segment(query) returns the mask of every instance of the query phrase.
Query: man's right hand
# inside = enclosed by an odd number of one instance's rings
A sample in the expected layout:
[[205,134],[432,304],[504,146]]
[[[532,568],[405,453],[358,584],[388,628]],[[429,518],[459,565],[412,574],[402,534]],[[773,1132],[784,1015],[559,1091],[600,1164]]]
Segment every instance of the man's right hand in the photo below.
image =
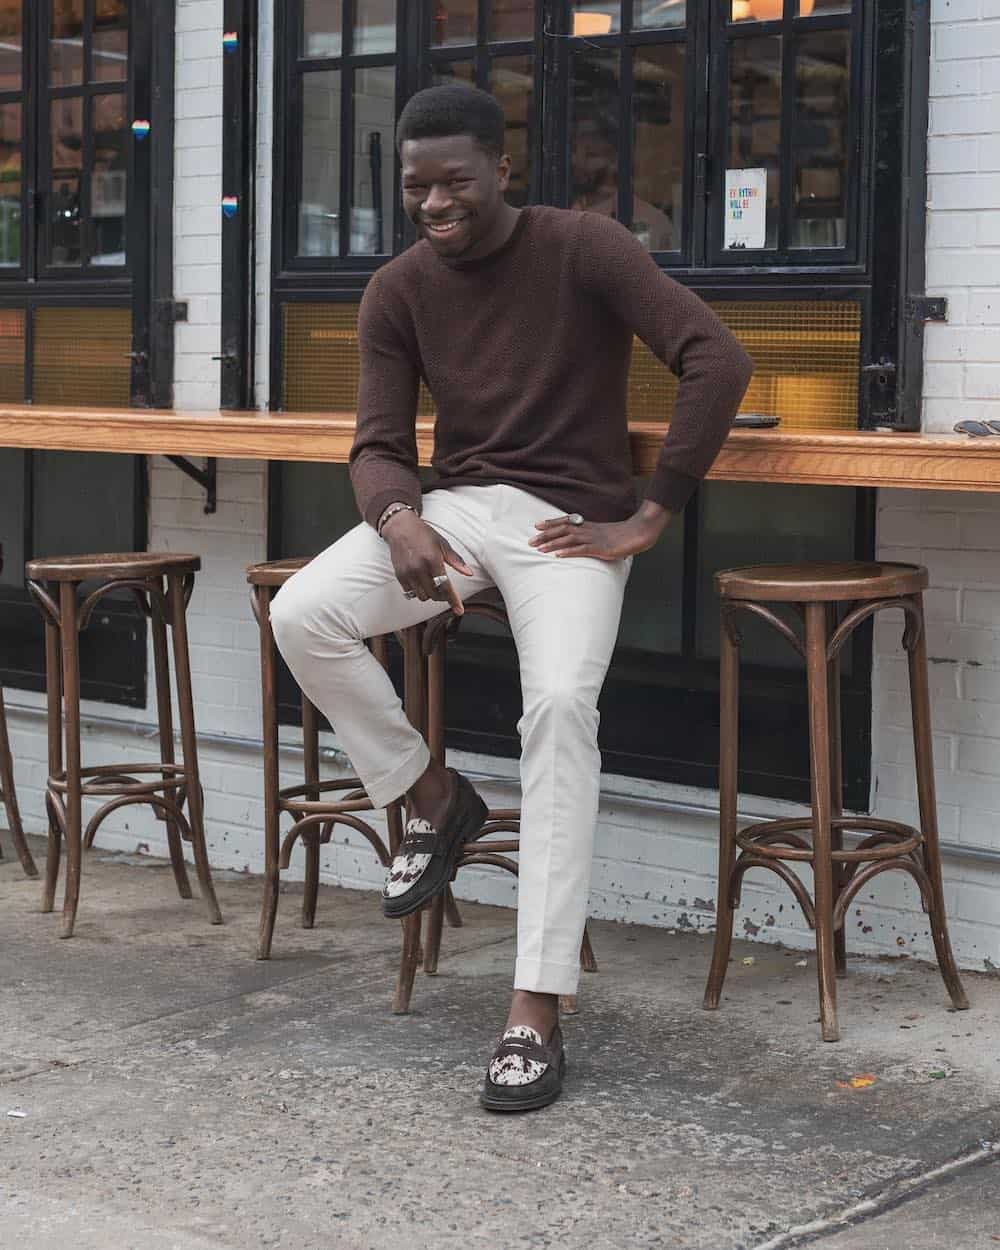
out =
[[399,512],[388,519],[382,529],[382,537],[388,544],[395,574],[404,592],[413,592],[420,601],[434,600],[448,602],[455,615],[463,615],[464,608],[457,590],[450,579],[437,588],[434,584],[434,578],[445,574],[446,564],[467,576],[474,576],[474,572],[443,537],[414,512],[407,509]]

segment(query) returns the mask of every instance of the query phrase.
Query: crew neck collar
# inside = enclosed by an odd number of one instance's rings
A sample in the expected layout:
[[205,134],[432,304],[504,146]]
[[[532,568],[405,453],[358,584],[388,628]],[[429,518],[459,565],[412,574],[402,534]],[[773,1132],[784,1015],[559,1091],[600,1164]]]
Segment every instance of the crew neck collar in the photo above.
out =
[[519,210],[517,219],[510,235],[500,246],[484,256],[468,260],[457,259],[449,260],[434,253],[436,259],[448,268],[457,272],[471,272],[494,264],[514,247],[524,231],[531,210],[530,206]]

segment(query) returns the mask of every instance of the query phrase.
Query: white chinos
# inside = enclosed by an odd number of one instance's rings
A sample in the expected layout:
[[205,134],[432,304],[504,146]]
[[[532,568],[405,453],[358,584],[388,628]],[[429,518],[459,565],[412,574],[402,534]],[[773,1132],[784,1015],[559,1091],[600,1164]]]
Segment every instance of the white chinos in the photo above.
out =
[[[519,657],[523,703],[520,723],[522,788],[518,936],[514,988],[557,994],[574,994],[579,976],[579,951],[586,915],[600,781],[597,702],[616,639],[630,559],[610,562],[589,558],[557,558],[528,546],[537,521],[563,513],[523,490],[503,485],[434,490],[424,497],[423,518],[456,549],[474,572],[472,577],[447,569],[462,599],[495,585],[505,602]],[[387,804],[407,791],[429,765],[428,746],[408,722],[390,680],[363,641],[424,621],[444,611],[447,604],[406,599],[394,575],[388,547],[366,523],[349,532],[290,579],[272,601],[271,618],[275,641],[301,688],[327,716],[376,808]]]

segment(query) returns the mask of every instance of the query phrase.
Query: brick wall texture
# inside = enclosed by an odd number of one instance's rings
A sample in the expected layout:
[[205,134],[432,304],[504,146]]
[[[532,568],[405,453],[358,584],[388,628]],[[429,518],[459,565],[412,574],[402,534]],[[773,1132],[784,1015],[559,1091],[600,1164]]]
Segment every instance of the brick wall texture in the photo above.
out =
[[[928,597],[937,783],[953,939],[963,965],[1000,967],[1000,498],[882,490],[878,510],[879,555],[927,563],[933,588]],[[949,297],[949,323],[927,328],[927,428],[949,428],[959,416],[1000,416],[1000,8],[1000,0],[934,0],[928,243],[929,290]],[[150,546],[200,551],[205,561],[189,614],[209,839],[213,863],[221,869],[258,871],[261,867],[262,799],[257,642],[242,570],[266,552],[266,471],[250,461],[221,461],[218,512],[206,517],[197,487],[162,459],[151,461]],[[188,408],[215,408],[218,394],[219,239],[222,0],[178,0],[176,295],[189,301],[189,323],[177,328],[176,404]],[[592,912],[599,917],[702,931],[713,927],[717,824],[714,793],[607,776],[593,877]],[[887,616],[877,624],[874,687],[873,810],[882,817],[914,820],[915,799],[900,621]],[[916,890],[901,874],[889,874],[861,893],[851,913],[848,941],[852,950],[933,957]],[[258,151],[258,403],[267,398],[271,43],[270,0],[262,0],[260,137]],[[30,829],[44,829],[45,736],[41,697],[13,689],[8,696],[21,804]],[[808,947],[812,941],[788,894],[765,874],[751,873],[736,926],[745,936]],[[142,712],[89,704],[85,740],[89,762],[149,757],[152,705]],[[324,852],[323,879],[352,887],[377,887],[381,874],[366,843],[348,831]],[[164,854],[162,827],[135,808],[106,822],[100,845]],[[457,762],[486,778],[483,792],[501,802],[517,800],[511,762],[460,756]],[[515,885],[506,875],[485,870],[460,877],[458,894],[513,905]],[[788,812],[786,806],[746,795],[742,805],[749,817]],[[291,785],[301,760],[290,744],[283,761],[284,780]],[[332,743],[324,767],[334,773],[347,767]],[[279,920],[278,944],[296,921],[288,906]]]

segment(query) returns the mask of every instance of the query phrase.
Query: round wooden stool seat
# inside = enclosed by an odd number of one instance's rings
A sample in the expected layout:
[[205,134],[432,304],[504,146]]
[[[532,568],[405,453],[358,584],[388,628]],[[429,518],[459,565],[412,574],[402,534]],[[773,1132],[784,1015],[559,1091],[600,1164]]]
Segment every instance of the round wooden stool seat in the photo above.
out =
[[297,572],[310,563],[310,558],[289,558],[260,563],[249,566],[246,571],[246,578],[248,583],[253,586],[265,586],[280,587]]
[[77,582],[95,579],[112,580],[158,577],[168,573],[183,574],[198,572],[201,566],[200,557],[189,553],[149,552],[130,553],[104,553],[46,557],[30,560],[26,566],[27,579],[34,581]]
[[898,563],[850,561],[846,562],[816,562],[751,566],[722,571],[715,574],[715,586],[722,599],[757,600],[768,602],[844,602],[881,599],[920,593],[928,587],[928,573],[922,566]]

